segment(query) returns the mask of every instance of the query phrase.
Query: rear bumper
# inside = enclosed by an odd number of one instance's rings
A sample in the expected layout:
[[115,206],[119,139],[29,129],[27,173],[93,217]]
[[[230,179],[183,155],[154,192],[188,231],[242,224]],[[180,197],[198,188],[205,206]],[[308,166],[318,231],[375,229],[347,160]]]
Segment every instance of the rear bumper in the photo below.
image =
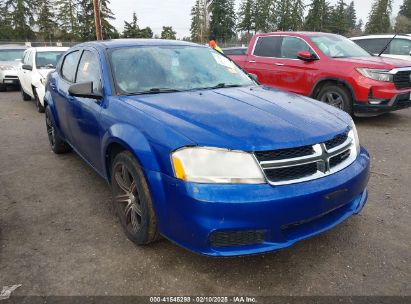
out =
[[15,70],[5,70],[0,72],[0,84],[5,85],[12,85],[16,86],[20,84],[20,82],[17,75],[17,71]]
[[147,172],[160,230],[163,235],[172,241],[192,251],[211,256],[232,256],[254,254],[273,251],[288,247],[299,241],[328,230],[361,211],[367,200],[367,192],[366,188],[369,178],[370,161],[368,153],[363,149],[355,162],[346,169],[324,178],[304,183],[284,186],[258,185],[214,185],[185,183],[157,172]]

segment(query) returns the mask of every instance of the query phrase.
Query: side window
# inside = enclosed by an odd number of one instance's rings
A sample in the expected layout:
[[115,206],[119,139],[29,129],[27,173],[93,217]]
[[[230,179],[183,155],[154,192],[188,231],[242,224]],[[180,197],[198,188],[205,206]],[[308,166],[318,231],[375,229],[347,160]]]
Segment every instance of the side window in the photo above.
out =
[[79,51],[74,51],[65,56],[63,64],[61,70],[62,77],[66,80],[70,82],[74,83],[75,79],[75,75],[76,73],[78,60],[80,53]]
[[267,37],[259,37],[255,48],[254,53],[255,56],[266,57],[271,57],[280,58],[281,56],[281,47],[283,38],[280,36],[271,36]]
[[403,39],[394,39],[394,40],[391,44],[390,54],[397,55],[405,55],[409,56],[411,51],[411,40]]
[[[357,44],[367,51],[372,54],[379,54],[382,50],[388,43],[390,39],[382,38],[379,38],[375,39],[368,39],[356,40],[355,43]],[[388,50],[387,49],[384,53],[385,54],[389,54]]]
[[93,52],[85,50],[82,56],[80,61],[76,79],[76,83],[86,82],[93,81],[93,88],[94,92],[100,91],[101,82],[100,81],[100,67],[99,62],[97,56]]
[[302,51],[308,51],[313,54],[313,52],[307,43],[301,39],[293,37],[284,37],[282,42],[281,55],[282,58],[297,59],[299,59],[298,58],[297,54]]

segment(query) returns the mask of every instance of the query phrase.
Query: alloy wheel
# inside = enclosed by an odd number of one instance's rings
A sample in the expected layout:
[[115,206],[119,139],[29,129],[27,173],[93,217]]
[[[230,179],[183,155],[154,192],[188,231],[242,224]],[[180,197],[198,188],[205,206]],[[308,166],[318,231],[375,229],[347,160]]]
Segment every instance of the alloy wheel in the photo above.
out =
[[142,226],[142,220],[143,214],[141,202],[138,193],[137,188],[137,184],[130,171],[125,164],[121,162],[122,163],[118,163],[114,169],[114,181],[116,185],[114,195],[114,202],[119,205],[120,215],[126,226],[129,231],[134,234],[140,230]]
[[344,109],[344,101],[343,96],[336,92],[327,92],[321,97],[321,101],[326,103],[332,106],[336,107],[340,109]]
[[46,123],[48,138],[51,145],[53,148],[55,145],[55,141],[56,143],[55,136],[55,129],[52,121],[51,120],[50,116],[47,113],[46,115]]

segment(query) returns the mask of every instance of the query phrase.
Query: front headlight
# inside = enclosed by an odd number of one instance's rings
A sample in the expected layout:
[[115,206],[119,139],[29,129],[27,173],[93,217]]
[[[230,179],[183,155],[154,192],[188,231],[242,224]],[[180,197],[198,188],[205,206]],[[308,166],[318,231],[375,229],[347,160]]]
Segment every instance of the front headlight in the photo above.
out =
[[360,143],[357,129],[355,124],[353,120],[352,119],[351,125],[352,129],[349,134],[349,138],[350,136],[353,141],[354,141],[357,155],[359,155],[360,151]]
[[174,152],[171,156],[175,177],[188,182],[203,183],[232,184],[262,184],[266,182],[261,169],[252,154],[240,151],[235,151],[223,149],[203,147],[187,147]]
[[388,82],[393,82],[393,75],[389,73],[391,71],[387,70],[378,69],[360,68],[356,68],[356,69],[359,73],[365,77],[375,80],[379,81]]

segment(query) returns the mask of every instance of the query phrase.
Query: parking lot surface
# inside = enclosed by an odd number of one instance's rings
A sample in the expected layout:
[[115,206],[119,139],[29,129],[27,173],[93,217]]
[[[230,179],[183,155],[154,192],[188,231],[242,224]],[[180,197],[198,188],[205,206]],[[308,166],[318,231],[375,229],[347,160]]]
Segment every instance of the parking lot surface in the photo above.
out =
[[245,257],[220,259],[203,257],[185,250],[165,240],[148,247],[137,247],[126,238],[112,210],[109,186],[74,153],[58,156],[51,153],[46,134],[44,116],[36,112],[34,102],[23,102],[19,92],[0,93],[0,285],[23,284],[12,295],[228,295],[411,295],[411,218],[410,214],[411,178],[411,109],[373,118],[356,119],[362,144],[371,152],[373,164],[369,187],[370,195],[368,203],[361,215],[351,218],[333,230],[298,244],[288,249],[269,254]]

